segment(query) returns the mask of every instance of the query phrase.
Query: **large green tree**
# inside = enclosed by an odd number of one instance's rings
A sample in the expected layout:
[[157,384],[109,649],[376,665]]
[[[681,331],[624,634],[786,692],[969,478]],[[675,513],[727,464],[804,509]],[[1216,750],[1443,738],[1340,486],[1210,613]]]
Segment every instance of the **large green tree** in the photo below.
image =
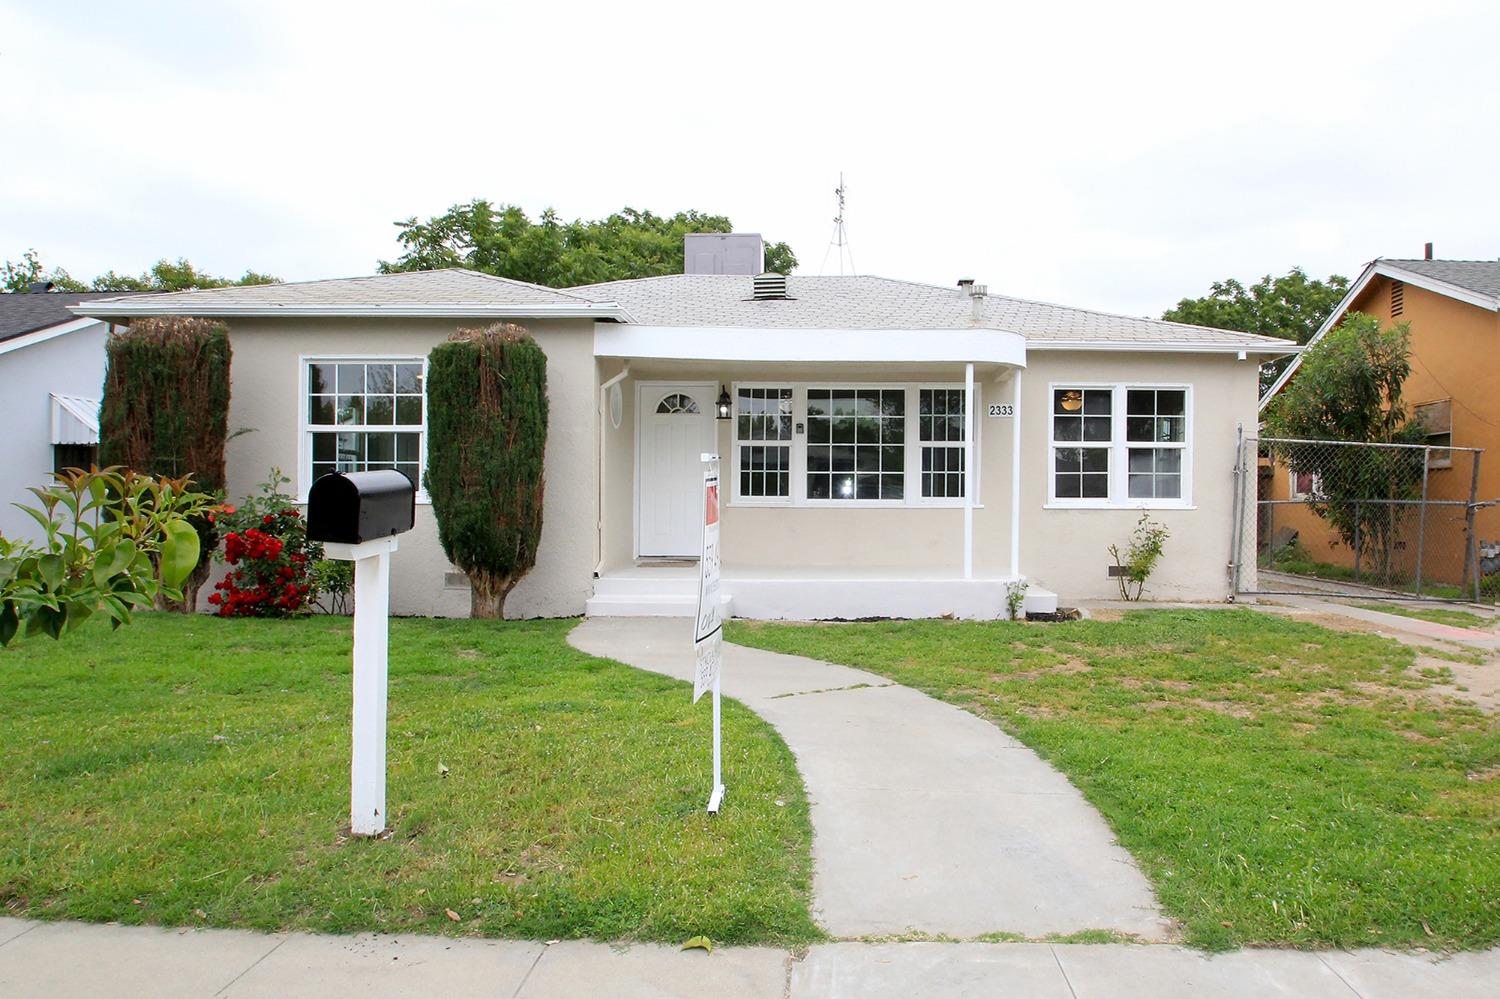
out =
[[1419,496],[1425,462],[1424,450],[1412,448],[1383,448],[1312,442],[1330,441],[1420,444],[1426,439],[1421,421],[1412,418],[1401,391],[1410,371],[1410,328],[1404,321],[1382,328],[1377,318],[1353,312],[1304,353],[1297,373],[1265,409],[1265,436],[1289,442],[1268,441],[1269,456],[1299,473],[1314,477],[1312,509],[1335,529],[1342,540],[1382,577],[1390,578],[1397,542],[1410,511],[1407,502]]
[[449,560],[467,574],[471,584],[471,615],[476,618],[502,618],[507,597],[535,562],[542,529],[545,451],[548,419],[546,355],[526,329],[512,324],[495,324],[483,329],[462,329],[430,352],[427,372],[428,440],[424,485],[430,497],[442,547]]
[[130,291],[167,292],[233,286],[256,285],[280,283],[280,278],[248,270],[240,278],[234,279],[213,275],[198,269],[186,259],[180,257],[174,262],[162,258],[140,275],[120,274],[111,269],[89,281],[78,280],[61,268],[46,269],[34,249],[27,249],[18,261],[7,260],[0,264],[0,284],[6,292],[25,293],[37,282],[49,281],[63,291],[78,292]]
[[[1306,344],[1327,319],[1348,289],[1348,279],[1335,273],[1324,280],[1310,278],[1299,266],[1278,278],[1268,274],[1248,287],[1235,278],[1212,282],[1209,295],[1198,298],[1185,298],[1162,314],[1165,320],[1271,336]],[[1262,366],[1262,386],[1266,389],[1289,363],[1289,359],[1281,359]]]
[[[397,260],[379,262],[381,273],[463,267],[503,277],[559,288],[606,281],[683,273],[683,236],[690,233],[734,231],[729,218],[689,211],[666,217],[628,207],[603,219],[564,222],[549,208],[534,222],[520,207],[477,199],[422,221],[414,217],[397,223],[403,253]],[[787,242],[766,244],[766,270],[788,274],[798,263]]]

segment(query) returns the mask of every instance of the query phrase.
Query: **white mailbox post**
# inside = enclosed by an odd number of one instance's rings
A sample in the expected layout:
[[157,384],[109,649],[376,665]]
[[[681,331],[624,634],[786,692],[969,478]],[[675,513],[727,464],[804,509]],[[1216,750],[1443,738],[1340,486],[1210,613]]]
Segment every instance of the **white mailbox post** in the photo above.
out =
[[307,534],[310,541],[321,543],[327,558],[354,562],[354,592],[352,698],[351,833],[360,836],[380,835],[388,826],[385,791],[388,679],[390,555],[398,549],[397,536],[415,526],[415,483],[398,470],[386,469],[326,474],[313,483],[308,496]]
[[354,562],[353,679],[351,795],[351,830],[354,835],[375,836],[386,828],[386,749],[388,698],[389,591],[390,555],[397,550],[398,539],[394,536],[356,544],[326,542],[323,547],[328,558]]

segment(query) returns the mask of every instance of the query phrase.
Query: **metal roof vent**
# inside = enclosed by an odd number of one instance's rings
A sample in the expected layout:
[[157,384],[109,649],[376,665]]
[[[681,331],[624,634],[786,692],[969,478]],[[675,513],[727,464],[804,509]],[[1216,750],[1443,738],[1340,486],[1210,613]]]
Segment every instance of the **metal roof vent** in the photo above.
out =
[[788,290],[788,280],[786,275],[775,273],[763,273],[753,277],[753,289],[752,300],[784,300],[789,299]]

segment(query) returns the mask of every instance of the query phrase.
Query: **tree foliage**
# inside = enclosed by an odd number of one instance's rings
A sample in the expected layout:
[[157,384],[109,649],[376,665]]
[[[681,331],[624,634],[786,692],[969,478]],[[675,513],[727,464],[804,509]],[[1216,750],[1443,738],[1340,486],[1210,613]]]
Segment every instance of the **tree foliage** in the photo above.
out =
[[89,281],[75,279],[63,268],[45,269],[34,248],[23,252],[21,260],[0,262],[0,283],[8,293],[26,293],[36,282],[50,282],[64,292],[116,291],[168,292],[222,287],[280,283],[280,278],[248,270],[238,280],[217,276],[199,270],[185,258],[179,258],[174,262],[162,258],[146,271],[137,276],[108,271]]
[[[227,440],[231,349],[226,325],[205,318],[142,318],[109,337],[106,346],[107,368],[100,412],[100,454],[102,462],[154,476],[178,477],[190,475],[205,492],[222,493],[225,486],[225,448]],[[209,555],[215,546],[216,532],[207,519],[195,521],[203,544],[204,557],[184,586],[188,611],[209,570]]]
[[[683,236],[690,233],[734,231],[729,218],[689,211],[666,217],[628,207],[601,220],[563,222],[548,208],[534,223],[520,207],[477,199],[422,221],[414,217],[397,223],[403,254],[396,260],[379,262],[381,273],[463,267],[503,277],[558,288],[601,282],[682,273],[684,267]],[[788,274],[798,263],[788,243],[766,244],[766,270]]]
[[[1269,404],[1266,411],[1266,432],[1269,437],[1300,440],[1419,444],[1426,438],[1421,422],[1411,419],[1401,391],[1410,371],[1410,327],[1405,321],[1382,328],[1376,317],[1353,313],[1306,351],[1296,375]],[[1311,508],[1331,525],[1345,544],[1370,559],[1376,572],[1388,575],[1404,511],[1401,501],[1419,496],[1425,464],[1424,452],[1416,449],[1351,447],[1334,444],[1302,443],[1276,446],[1275,458],[1315,482]]]
[[428,439],[424,482],[438,524],[440,541],[449,560],[465,572],[471,583],[471,614],[478,618],[503,618],[505,599],[536,561],[543,519],[544,463],[548,418],[546,355],[524,327],[498,323],[484,329],[461,329],[429,354],[427,379]]
[[[1267,274],[1248,288],[1235,278],[1213,282],[1209,294],[1200,298],[1185,298],[1161,316],[1165,320],[1271,336],[1306,344],[1327,319],[1349,288],[1347,278],[1334,274],[1323,280],[1311,278],[1298,266],[1278,278]],[[1262,366],[1262,387],[1267,389],[1290,361],[1283,359]]]

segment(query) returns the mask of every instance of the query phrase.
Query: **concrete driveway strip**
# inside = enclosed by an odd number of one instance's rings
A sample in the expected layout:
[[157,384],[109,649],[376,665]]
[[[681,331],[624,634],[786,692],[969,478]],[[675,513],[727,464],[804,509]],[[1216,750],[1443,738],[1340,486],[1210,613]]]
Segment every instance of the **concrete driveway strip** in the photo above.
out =
[[[999,931],[1038,936],[1104,928],[1159,941],[1172,935],[1145,878],[1099,816],[1065,778],[1024,746],[983,719],[867,672],[798,657],[726,645],[723,690],[774,724],[795,755],[812,803],[815,915],[831,935],[848,938],[921,932],[967,938]],[[579,624],[568,640],[581,651],[683,679],[692,677],[693,659],[688,621],[668,618],[589,618]],[[724,777],[732,808],[733,772]]]

